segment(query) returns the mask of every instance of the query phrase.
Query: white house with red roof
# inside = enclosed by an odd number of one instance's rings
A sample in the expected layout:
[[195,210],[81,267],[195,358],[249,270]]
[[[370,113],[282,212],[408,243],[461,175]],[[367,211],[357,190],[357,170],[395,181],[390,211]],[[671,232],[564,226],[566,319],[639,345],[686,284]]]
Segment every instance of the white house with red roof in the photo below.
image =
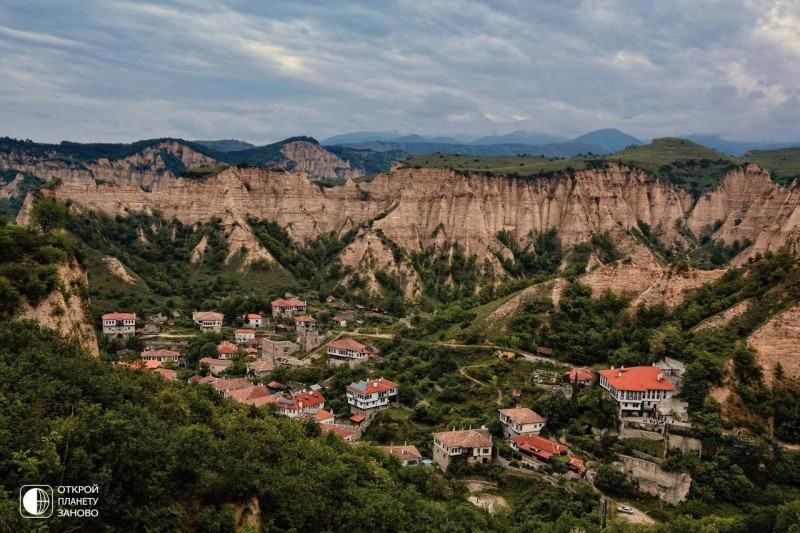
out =
[[594,372],[590,369],[586,367],[575,367],[564,374],[565,381],[584,387],[590,385],[594,377]]
[[260,314],[252,313],[245,313],[242,318],[244,325],[253,328],[260,328],[262,325],[262,317]]
[[347,320],[344,316],[337,315],[332,318],[333,326],[339,328],[343,328],[347,326]]
[[243,328],[234,330],[234,339],[237,344],[248,344],[250,340],[255,338],[255,330]]
[[228,341],[222,341],[219,345],[218,343],[216,350],[220,359],[226,360],[235,358],[239,352],[239,347],[235,344]]
[[499,410],[499,417],[503,428],[504,438],[514,437],[525,434],[533,434],[538,435],[543,428],[546,422],[545,418],[528,408],[523,408],[517,407],[510,409],[503,409]]
[[135,313],[121,313],[116,312],[107,314],[101,316],[102,324],[102,331],[104,335],[113,336],[117,338],[125,338],[134,335],[136,331],[135,325],[137,317]]
[[403,466],[416,466],[420,465],[423,458],[418,449],[412,445],[395,446],[384,446],[380,447],[380,450],[387,454],[398,458],[402,462]]
[[321,423],[320,426],[322,435],[326,435],[329,433],[333,433],[337,435],[346,442],[351,444],[356,442],[358,438],[358,432],[355,430],[346,428],[335,424],[327,423]]
[[199,312],[193,312],[192,318],[195,323],[200,326],[201,331],[206,332],[221,332],[224,316],[222,313],[208,311],[208,312],[201,311]]
[[670,398],[675,395],[676,389],[659,367],[648,366],[603,370],[599,371],[599,385],[606,389],[618,403],[622,416],[642,416],[645,411],[654,411],[663,399]]
[[324,408],[325,399],[319,391],[313,391],[309,392],[304,392],[295,394],[287,398],[280,398],[277,403],[278,413],[288,416],[292,418],[296,418],[301,415]]
[[347,400],[351,408],[351,413],[364,415],[373,413],[378,410],[388,407],[392,402],[396,402],[399,388],[399,385],[389,380],[382,378],[366,381],[362,380],[357,383],[351,383],[346,389]]
[[434,441],[433,446],[433,460],[441,469],[446,470],[453,459],[457,457],[464,457],[468,463],[488,463],[492,457],[493,442],[489,430],[484,428],[476,429],[458,430],[433,434]]
[[306,302],[300,300],[296,298],[283,299],[279,298],[271,302],[272,316],[275,317],[285,317],[289,318],[299,313],[305,313],[307,310]]
[[358,342],[351,338],[345,338],[332,341],[327,348],[327,353],[329,357],[335,357],[356,360],[364,360],[374,355],[372,351],[368,349],[365,345]]
[[157,361],[162,362],[171,361],[177,363],[180,356],[180,352],[164,349],[157,350],[146,350],[141,353],[141,359],[144,361]]

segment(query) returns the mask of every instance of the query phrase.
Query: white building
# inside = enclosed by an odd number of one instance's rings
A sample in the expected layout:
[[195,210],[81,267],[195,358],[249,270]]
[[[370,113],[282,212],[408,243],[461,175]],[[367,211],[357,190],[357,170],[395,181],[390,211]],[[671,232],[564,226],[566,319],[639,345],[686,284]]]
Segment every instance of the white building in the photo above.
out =
[[157,361],[161,362],[172,361],[177,363],[181,353],[175,351],[164,349],[160,349],[158,350],[148,350],[141,352],[141,358],[145,361]]
[[353,414],[364,414],[388,407],[390,403],[396,401],[398,393],[398,385],[386,379],[380,378],[375,380],[361,381],[357,383],[352,383],[346,387],[347,400]]
[[482,428],[438,433],[434,433],[433,461],[445,471],[454,457],[464,457],[468,463],[487,463],[491,460],[493,444],[489,429]]
[[349,359],[362,360],[369,358],[372,353],[366,346],[350,338],[343,338],[330,343],[327,348],[327,354],[331,357],[337,357]]
[[307,309],[306,302],[301,301],[296,298],[283,299],[278,299],[271,302],[272,316],[275,317],[291,317],[299,313],[305,313]]
[[260,314],[248,313],[242,316],[244,325],[253,328],[260,328],[262,325],[262,317]]
[[499,410],[499,416],[503,429],[504,437],[509,438],[515,437],[521,435],[539,434],[544,426],[546,422],[545,418],[528,408],[522,408],[518,407],[511,409],[503,409]]
[[120,313],[114,312],[102,316],[102,330],[104,335],[113,336],[117,338],[123,338],[131,336],[135,334],[136,315],[133,313]]
[[619,405],[622,416],[641,416],[648,412],[653,412],[662,400],[674,396],[676,392],[675,388],[659,367],[652,366],[648,367],[637,367],[603,370],[599,372],[599,384],[609,392]]
[[192,317],[194,322],[200,326],[201,331],[206,332],[212,331],[213,332],[221,332],[224,316],[222,313],[212,312],[193,312]]
[[234,332],[235,343],[240,344],[247,344],[249,340],[255,338],[255,331],[252,329],[235,329]]

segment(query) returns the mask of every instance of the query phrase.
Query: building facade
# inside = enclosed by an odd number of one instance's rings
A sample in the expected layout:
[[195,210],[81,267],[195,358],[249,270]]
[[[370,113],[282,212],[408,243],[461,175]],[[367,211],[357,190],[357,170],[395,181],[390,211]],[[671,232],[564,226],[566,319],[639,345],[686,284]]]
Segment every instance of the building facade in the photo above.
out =
[[395,383],[383,378],[380,378],[375,380],[361,381],[357,383],[352,383],[346,387],[346,394],[348,403],[351,408],[351,413],[356,414],[364,415],[373,413],[378,410],[386,408],[392,403],[396,402],[399,390],[399,386]]
[[482,428],[438,433],[433,434],[433,461],[445,471],[454,459],[463,457],[467,463],[487,463],[491,461],[493,445],[489,429]]
[[204,332],[221,332],[224,317],[223,313],[211,312],[193,312],[192,319],[200,328]]
[[290,318],[295,315],[305,313],[307,309],[306,302],[301,301],[296,298],[284,299],[278,299],[271,302],[272,316],[275,317],[281,317]]
[[520,408],[516,408],[499,410],[499,416],[503,429],[504,438],[514,437],[525,434],[533,434],[538,435],[543,428],[546,422],[545,418],[528,408]]
[[243,321],[243,324],[248,327],[253,328],[261,328],[263,320],[260,314],[251,313],[247,313],[242,317]]
[[327,348],[327,353],[329,357],[335,357],[347,359],[362,360],[369,358],[372,353],[366,346],[350,338],[343,338],[330,343]]
[[676,389],[659,367],[637,367],[603,370],[599,372],[599,385],[606,389],[617,402],[622,416],[642,416],[646,413],[651,413],[656,410],[661,401],[675,395]]
[[135,335],[136,315],[133,313],[115,313],[104,314],[102,317],[102,328],[103,334],[111,337],[122,338],[126,338]]

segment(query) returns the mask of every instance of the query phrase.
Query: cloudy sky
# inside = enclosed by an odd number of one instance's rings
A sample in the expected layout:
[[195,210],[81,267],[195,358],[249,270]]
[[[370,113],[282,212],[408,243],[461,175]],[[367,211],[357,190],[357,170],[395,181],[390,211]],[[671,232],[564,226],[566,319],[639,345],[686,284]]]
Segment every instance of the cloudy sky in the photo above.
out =
[[389,129],[426,134],[464,133],[478,136],[527,129],[571,137],[602,127],[616,127],[641,138],[697,133],[718,134],[737,140],[800,141],[800,4],[797,0],[547,1],[352,1],[320,2],[231,0],[219,2],[184,0],[82,0],[74,2],[5,0],[0,5],[0,134],[49,142],[62,140],[123,142],[152,137],[235,138],[263,144],[301,133],[321,138],[348,131]]

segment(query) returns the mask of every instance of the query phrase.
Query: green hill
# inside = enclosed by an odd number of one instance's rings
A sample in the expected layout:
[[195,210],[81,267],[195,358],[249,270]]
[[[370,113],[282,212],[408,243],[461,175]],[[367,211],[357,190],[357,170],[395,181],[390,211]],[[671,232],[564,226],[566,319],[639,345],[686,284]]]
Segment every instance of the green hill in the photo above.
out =
[[800,147],[795,147],[772,150],[757,150],[746,153],[742,158],[743,160],[755,163],[769,171],[774,181],[784,184],[788,184],[800,176]]

